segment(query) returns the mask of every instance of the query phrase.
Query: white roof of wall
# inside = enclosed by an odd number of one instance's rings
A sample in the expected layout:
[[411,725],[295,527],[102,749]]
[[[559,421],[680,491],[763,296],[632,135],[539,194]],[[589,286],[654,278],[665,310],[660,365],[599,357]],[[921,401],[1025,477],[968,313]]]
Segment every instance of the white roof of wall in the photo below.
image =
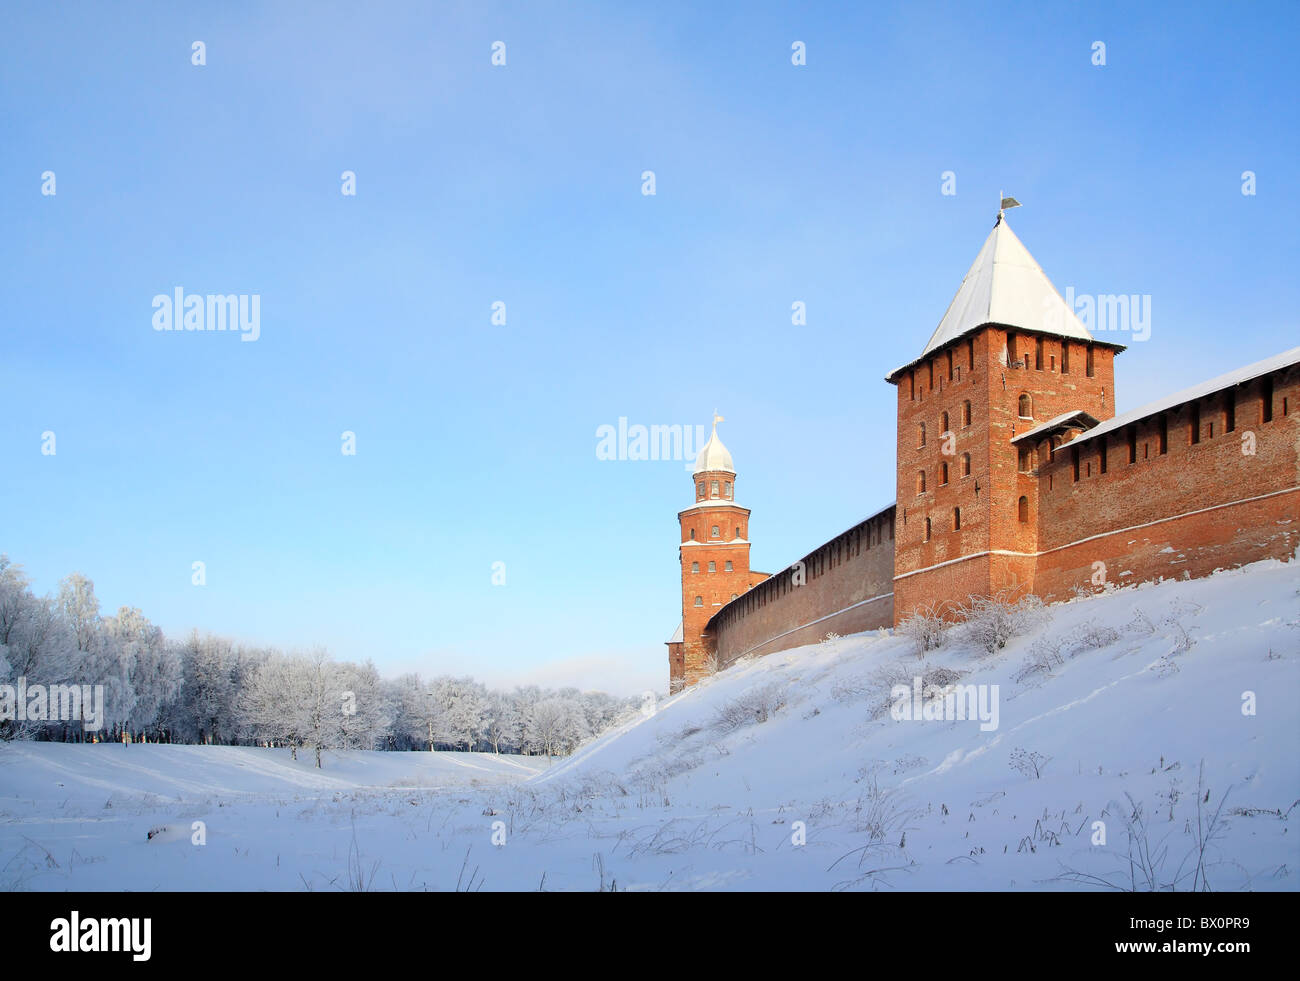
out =
[[999,324],[1091,342],[1092,337],[1005,220],[1001,217],[988,236],[945,313],[919,358],[890,372],[888,379],[938,349],[986,324]]
[[680,621],[675,631],[667,643],[681,643],[684,639],[684,621]]
[[1098,424],[1097,419],[1081,409],[1062,414],[1032,429],[1011,438],[1010,442],[1015,443],[1026,440],[1033,440],[1043,433],[1059,428],[1065,424],[1077,425],[1082,429],[1087,429]]
[[1133,422],[1151,415],[1249,381],[1274,371],[1300,363],[1300,347],[1296,347],[1208,380],[1117,416],[1075,437],[1070,445],[1120,429]]

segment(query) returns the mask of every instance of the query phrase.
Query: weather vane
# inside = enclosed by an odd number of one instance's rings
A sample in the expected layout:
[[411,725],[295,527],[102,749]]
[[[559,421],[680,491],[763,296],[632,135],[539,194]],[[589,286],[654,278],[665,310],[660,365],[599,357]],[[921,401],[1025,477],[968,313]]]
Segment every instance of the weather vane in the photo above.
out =
[[1000,205],[996,223],[1002,220],[1004,216],[1004,211],[1007,209],[1021,206],[1020,202],[1013,197],[1007,196],[1003,196],[1000,190]]

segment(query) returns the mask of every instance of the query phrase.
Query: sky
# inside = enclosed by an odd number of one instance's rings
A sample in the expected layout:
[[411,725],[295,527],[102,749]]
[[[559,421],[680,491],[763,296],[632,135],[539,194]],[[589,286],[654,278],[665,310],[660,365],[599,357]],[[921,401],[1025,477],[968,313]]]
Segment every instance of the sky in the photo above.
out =
[[[1023,203],[1007,220],[1061,292],[1146,296],[1151,330],[1116,361],[1118,412],[1300,343],[1297,4],[429,4],[262,4],[25,4],[0,14],[0,468],[0,546],[43,594],[74,570],[91,577],[105,612],[135,605],[172,636],[198,629],[284,650],[323,645],[341,659],[372,659],[383,673],[468,674],[494,685],[568,684],[623,693],[667,689],[666,641],[680,618],[677,512],[694,499],[683,460],[605,460],[596,453],[600,426],[707,426],[716,408],[751,520],[752,567],[776,571],[894,499],[894,391],[883,374],[919,355],[991,227],[1003,191]],[[256,295],[259,334],[155,330],[155,296]]]

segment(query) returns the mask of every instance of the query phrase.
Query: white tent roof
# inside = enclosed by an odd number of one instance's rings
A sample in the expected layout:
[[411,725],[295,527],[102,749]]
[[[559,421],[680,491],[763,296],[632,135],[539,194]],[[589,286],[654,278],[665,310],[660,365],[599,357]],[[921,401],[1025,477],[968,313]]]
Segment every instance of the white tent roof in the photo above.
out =
[[[1091,342],[1092,337],[1003,218],[999,218],[918,360],[985,324],[999,324]],[[889,380],[914,362],[894,370],[887,376]]]
[[671,637],[666,643],[682,643],[684,639],[684,621],[680,621],[676,629]]

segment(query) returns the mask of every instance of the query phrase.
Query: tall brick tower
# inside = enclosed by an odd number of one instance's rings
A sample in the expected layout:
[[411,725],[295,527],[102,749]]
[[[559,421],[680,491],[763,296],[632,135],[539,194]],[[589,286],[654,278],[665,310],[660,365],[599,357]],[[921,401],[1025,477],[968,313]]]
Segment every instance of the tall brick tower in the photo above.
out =
[[669,642],[670,690],[676,691],[697,681],[706,674],[715,651],[714,638],[706,633],[706,626],[713,613],[754,585],[749,563],[748,519],[751,512],[735,503],[735,472],[731,455],[717,436],[716,426],[723,418],[715,414],[711,437],[699,453],[693,472],[694,504],[678,513],[680,532],[679,556],[682,590],[682,622]]
[[1123,346],[1094,340],[999,213],[994,226],[921,356],[885,376],[897,389],[897,494],[894,599],[895,623],[938,597],[961,600],[972,594],[990,595],[1008,587],[1032,590],[1037,551],[1039,466],[1078,431],[1114,416],[1113,357]]

